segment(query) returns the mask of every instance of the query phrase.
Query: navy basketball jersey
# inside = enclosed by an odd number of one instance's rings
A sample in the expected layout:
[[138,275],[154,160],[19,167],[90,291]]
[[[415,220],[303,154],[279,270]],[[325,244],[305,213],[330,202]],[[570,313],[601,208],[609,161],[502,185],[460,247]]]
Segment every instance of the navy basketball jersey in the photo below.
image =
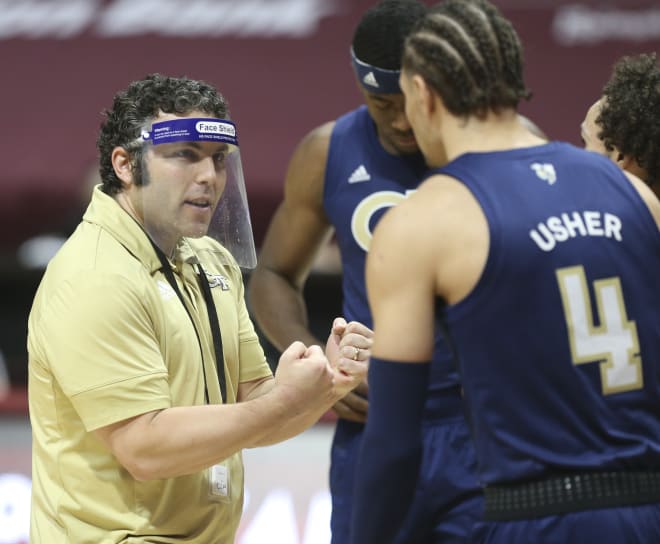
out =
[[374,227],[386,210],[400,202],[418,186],[426,169],[422,154],[395,156],[385,151],[379,141],[375,126],[365,105],[337,119],[331,138],[325,174],[324,195],[324,208],[336,232],[336,237],[342,258],[343,276],[343,305],[344,317],[348,320],[357,320],[372,328],[372,318],[368,308],[364,274],[366,254],[370,245]]
[[486,484],[519,480],[562,470],[660,468],[660,237],[657,226],[642,199],[617,166],[604,157],[558,142],[536,147],[501,152],[464,154],[439,171],[460,180],[480,203],[488,222],[491,243],[484,271],[474,290],[462,301],[445,309],[444,317],[456,351],[475,440],[481,480]]
[[[375,226],[386,211],[403,200],[416,189],[428,170],[421,154],[395,156],[388,153],[379,141],[375,125],[364,105],[337,119],[331,137],[327,161],[324,188],[324,207],[327,215],[334,227],[342,261],[343,312],[346,319],[360,321],[373,329],[373,323],[368,304],[365,279],[365,260]],[[436,364],[432,366],[431,391],[457,387],[457,371],[450,352],[442,346],[442,338],[438,334],[435,358]]]

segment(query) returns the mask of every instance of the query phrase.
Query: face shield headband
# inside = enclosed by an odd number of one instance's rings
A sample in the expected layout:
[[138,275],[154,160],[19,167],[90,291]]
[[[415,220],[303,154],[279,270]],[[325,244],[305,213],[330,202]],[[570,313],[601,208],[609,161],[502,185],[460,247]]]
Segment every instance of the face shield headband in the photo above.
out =
[[350,52],[352,64],[354,70],[357,78],[363,88],[370,92],[384,94],[399,94],[402,92],[399,85],[400,70],[391,70],[379,68],[359,60],[356,56],[351,46]]
[[[190,147],[196,150],[202,160],[215,160],[215,177],[212,181],[213,189],[204,186],[212,184],[193,183],[186,187],[182,205],[174,207],[169,214],[166,207],[168,183],[171,191],[177,192],[188,176],[196,167],[194,161],[180,171],[180,177],[156,179],[149,179],[149,183],[143,189],[145,228],[153,240],[158,240],[161,233],[168,230],[183,237],[192,238],[210,237],[221,244],[242,268],[254,268],[256,264],[256,255],[235,123],[228,120],[213,118],[180,118],[154,123],[149,130],[144,130],[139,138],[147,151],[151,147],[156,154],[159,149],[183,151]],[[213,157],[206,157],[206,142],[223,145],[213,147]],[[211,204],[204,205],[207,195],[212,195],[215,190],[215,198],[208,196],[208,202],[218,202],[214,210]],[[218,249],[218,257],[223,253]]]

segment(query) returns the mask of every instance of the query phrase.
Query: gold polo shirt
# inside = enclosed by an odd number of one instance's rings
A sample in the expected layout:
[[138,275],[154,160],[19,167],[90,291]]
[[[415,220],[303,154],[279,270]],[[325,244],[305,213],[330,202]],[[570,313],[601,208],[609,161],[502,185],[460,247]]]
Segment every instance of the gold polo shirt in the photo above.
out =
[[81,224],[50,263],[36,293],[28,324],[29,380],[29,406],[33,434],[31,544],[84,543],[232,543],[240,519],[243,497],[243,468],[240,452],[226,461],[231,479],[229,502],[209,500],[208,470],[175,478],[143,482],[135,481],[91,431],[157,409],[205,404],[205,390],[212,404],[222,402],[215,362],[213,340],[206,307],[197,278],[195,265],[199,262],[213,281],[211,290],[219,318],[227,378],[227,402],[236,402],[237,384],[267,377],[271,372],[247,312],[240,269],[222,247],[209,238],[181,241],[170,264],[185,302],[181,301],[163,273],[160,261],[142,228],[110,197],[97,187]]

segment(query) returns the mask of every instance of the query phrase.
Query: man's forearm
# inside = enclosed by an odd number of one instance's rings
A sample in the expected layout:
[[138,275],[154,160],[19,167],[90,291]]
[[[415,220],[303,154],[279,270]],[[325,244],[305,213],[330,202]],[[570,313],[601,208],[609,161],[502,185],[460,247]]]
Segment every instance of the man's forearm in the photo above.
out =
[[293,411],[284,398],[272,392],[261,397],[244,403],[182,407],[174,407],[138,417],[129,422],[117,426],[110,434],[108,444],[115,455],[137,480],[147,480],[169,478],[196,472],[222,460],[242,449],[256,446],[278,426],[289,418],[289,414]]
[[303,432],[318,422],[322,415],[325,414],[340,397],[336,396],[331,401],[321,403],[303,414],[288,418],[285,422],[276,426],[260,440],[257,446],[266,446],[278,443],[291,438]]

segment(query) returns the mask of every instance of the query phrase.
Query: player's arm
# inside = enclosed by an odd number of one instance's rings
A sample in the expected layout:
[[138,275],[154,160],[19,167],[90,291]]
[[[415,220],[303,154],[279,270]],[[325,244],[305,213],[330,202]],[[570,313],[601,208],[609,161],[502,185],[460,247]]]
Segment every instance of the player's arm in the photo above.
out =
[[[438,294],[449,300],[465,295],[478,279],[478,271],[471,269],[464,255],[472,251],[461,251],[462,244],[469,243],[474,231],[466,227],[467,237],[461,231],[472,216],[475,204],[470,208],[465,204],[474,200],[465,188],[450,178],[435,177],[423,184],[415,194],[386,213],[375,230],[367,261],[366,275],[369,301],[374,321],[374,347],[368,375],[370,398],[370,409],[358,461],[350,542],[392,542],[404,519],[414,494],[422,451],[421,420],[428,387],[428,375],[434,343],[435,300]],[[483,224],[475,220],[475,224],[483,228]]]
[[[282,350],[294,340],[300,340],[307,344],[324,345],[309,329],[308,313],[303,294],[304,285],[317,254],[327,242],[333,231],[323,207],[323,194],[325,173],[330,137],[335,122],[329,122],[310,132],[299,144],[290,160],[285,181],[284,198],[273,216],[260,251],[257,267],[251,274],[248,291],[252,314],[260,328],[269,340],[277,349]],[[366,398],[366,384],[362,384],[332,407],[337,416],[359,422],[365,422],[368,405]]]
[[308,344],[324,344],[309,331],[307,310],[303,295],[303,288],[317,254],[332,234],[332,228],[325,214],[322,203],[325,170],[331,131],[335,123],[327,123],[310,132],[300,143],[290,159],[285,180],[284,198],[273,216],[260,251],[257,267],[251,274],[248,292],[252,314],[261,329],[273,345],[281,351],[296,339]]
[[422,448],[421,433],[421,418],[428,385],[428,372],[433,344],[433,275],[427,264],[428,259],[421,234],[428,230],[412,198],[389,210],[376,227],[368,255],[366,273],[369,302],[374,321],[374,348],[368,375],[370,407],[357,465],[351,542],[392,542],[405,516],[416,486]]

